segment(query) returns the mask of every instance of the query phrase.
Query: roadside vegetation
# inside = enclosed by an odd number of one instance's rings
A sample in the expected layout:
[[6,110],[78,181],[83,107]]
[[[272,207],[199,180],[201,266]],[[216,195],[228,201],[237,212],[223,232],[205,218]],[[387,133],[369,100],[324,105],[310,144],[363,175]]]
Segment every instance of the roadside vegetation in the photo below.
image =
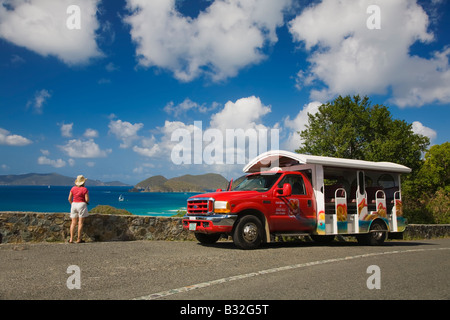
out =
[[94,209],[89,210],[89,213],[94,214],[94,213],[99,214],[121,215],[131,215],[133,214],[124,209],[119,209],[112,206],[106,205],[99,205],[93,208]]

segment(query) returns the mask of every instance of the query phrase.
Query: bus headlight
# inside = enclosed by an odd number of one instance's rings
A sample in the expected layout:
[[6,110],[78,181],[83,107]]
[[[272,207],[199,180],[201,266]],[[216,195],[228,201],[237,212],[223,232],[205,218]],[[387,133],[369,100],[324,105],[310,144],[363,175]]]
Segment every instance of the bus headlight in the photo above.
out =
[[214,204],[214,212],[217,213],[230,213],[231,211],[229,202],[225,201],[215,201]]

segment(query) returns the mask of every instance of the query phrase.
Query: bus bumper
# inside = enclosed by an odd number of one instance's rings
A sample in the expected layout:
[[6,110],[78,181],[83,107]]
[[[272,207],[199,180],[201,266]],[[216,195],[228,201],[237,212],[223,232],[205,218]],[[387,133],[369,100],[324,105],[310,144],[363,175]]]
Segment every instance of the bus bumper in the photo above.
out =
[[231,233],[234,223],[237,219],[237,215],[213,215],[205,216],[184,216],[182,222],[184,230],[192,231],[202,233]]

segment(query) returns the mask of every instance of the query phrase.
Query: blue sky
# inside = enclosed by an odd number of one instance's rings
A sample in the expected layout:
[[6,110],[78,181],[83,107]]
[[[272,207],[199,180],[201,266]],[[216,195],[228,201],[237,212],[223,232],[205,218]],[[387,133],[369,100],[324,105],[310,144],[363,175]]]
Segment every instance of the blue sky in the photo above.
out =
[[[308,113],[316,112],[318,106],[340,95],[368,95],[373,103],[386,104],[394,117],[411,123],[415,132],[429,136],[433,145],[448,142],[450,106],[450,5],[449,1],[326,0],[322,1],[222,0],[105,1],[83,0],[0,0],[0,174],[45,173],[54,172],[70,176],[82,174],[89,178],[107,181],[118,180],[133,184],[153,175],[173,176],[216,172],[230,178],[239,175],[243,166],[238,160],[226,163],[226,130],[247,130],[258,133],[277,133],[279,148],[293,151],[302,143],[295,132],[304,128]],[[215,162],[200,156],[200,163],[194,164],[195,153],[209,147],[215,150]],[[180,165],[174,158],[174,150],[181,147],[190,158]],[[195,132],[200,132],[201,147],[195,150]],[[211,132],[216,140],[205,140]],[[268,150],[274,145],[267,137]],[[263,151],[263,144],[258,140],[259,150]]]

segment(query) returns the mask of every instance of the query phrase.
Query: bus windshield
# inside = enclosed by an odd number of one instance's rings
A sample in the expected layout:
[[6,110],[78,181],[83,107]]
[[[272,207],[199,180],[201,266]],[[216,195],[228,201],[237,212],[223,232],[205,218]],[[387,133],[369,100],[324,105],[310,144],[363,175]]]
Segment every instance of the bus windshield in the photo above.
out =
[[281,175],[281,173],[275,173],[273,174],[254,174],[246,176],[244,180],[237,185],[233,190],[236,191],[258,191],[263,192],[269,190],[279,178]]

